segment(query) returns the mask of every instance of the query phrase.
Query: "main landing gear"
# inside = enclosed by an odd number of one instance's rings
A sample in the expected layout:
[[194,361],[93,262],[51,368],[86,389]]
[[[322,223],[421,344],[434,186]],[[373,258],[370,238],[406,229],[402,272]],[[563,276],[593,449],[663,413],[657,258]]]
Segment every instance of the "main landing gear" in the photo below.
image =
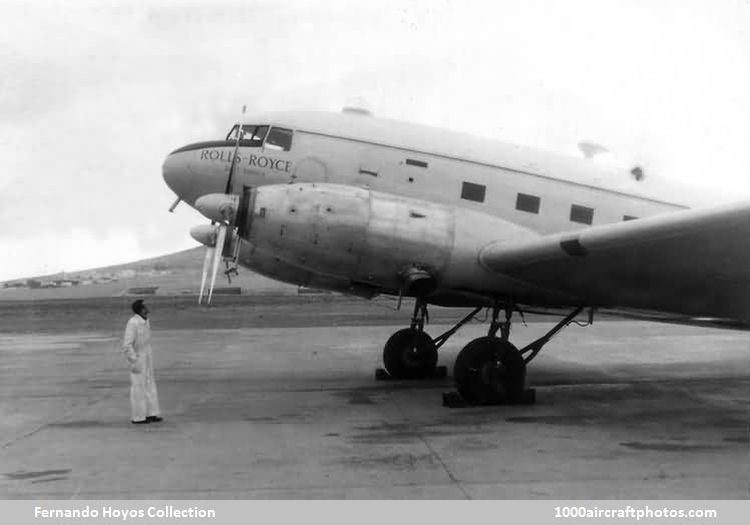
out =
[[[497,304],[492,307],[492,318],[487,336],[472,340],[461,350],[456,359],[453,372],[457,393],[444,394],[444,404],[451,406],[466,405],[484,405],[518,403],[533,403],[534,391],[526,389],[526,365],[535,358],[545,344],[558,332],[573,321],[584,307],[577,307],[546,334],[520,350],[509,341],[513,304]],[[383,352],[383,361],[385,368],[376,370],[376,379],[420,379],[446,376],[446,367],[437,367],[437,350],[465,324],[471,320],[483,307],[477,307],[448,331],[433,339],[422,330],[428,317],[426,301],[417,298],[410,327],[397,331],[386,342]],[[504,320],[499,321],[500,311],[504,311]]]
[[438,356],[437,351],[439,346],[424,330],[425,321],[428,317],[426,302],[416,299],[410,327],[398,331],[391,336],[386,343],[383,352],[383,361],[385,370],[380,369],[376,370],[376,379],[421,379],[433,377],[445,377],[447,370],[443,367],[437,367]]
[[483,307],[477,307],[449,330],[433,339],[424,330],[425,321],[429,319],[426,301],[417,297],[410,327],[398,331],[391,336],[386,343],[383,352],[383,361],[385,369],[377,369],[375,376],[377,380],[392,379],[414,379],[441,378],[447,376],[447,368],[443,366],[436,366],[438,358],[437,350],[454,334],[465,324],[471,320]]
[[[457,394],[444,394],[444,404],[450,406],[459,406],[463,404],[478,405],[533,403],[535,398],[534,389],[526,389],[526,366],[541,350],[544,345],[558,332],[573,321],[583,308],[578,306],[545,335],[520,350],[509,342],[510,329],[513,306],[509,305],[502,307],[495,305],[492,310],[492,319],[487,336],[475,339],[467,344],[459,353],[454,364],[454,379],[457,389]],[[499,313],[502,308],[506,316],[503,322],[498,321]],[[496,337],[499,329],[501,337]]]
[[[463,400],[470,404],[479,405],[521,402],[525,390],[526,364],[520,351],[509,341],[511,309],[505,309],[505,322],[498,322],[500,308],[494,307],[488,335],[471,341],[459,352],[454,365],[454,379],[458,392]],[[500,338],[496,335],[500,329]]]

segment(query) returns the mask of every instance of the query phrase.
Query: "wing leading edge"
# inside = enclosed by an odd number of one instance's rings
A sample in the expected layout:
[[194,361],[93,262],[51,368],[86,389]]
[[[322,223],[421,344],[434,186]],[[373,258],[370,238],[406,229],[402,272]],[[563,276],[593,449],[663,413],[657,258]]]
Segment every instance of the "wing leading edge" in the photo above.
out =
[[704,319],[715,319],[718,323],[750,326],[750,201],[729,206],[677,212],[659,216],[546,236],[525,241],[496,242],[486,246],[480,254],[480,262],[490,270],[572,296],[580,305],[662,312]]

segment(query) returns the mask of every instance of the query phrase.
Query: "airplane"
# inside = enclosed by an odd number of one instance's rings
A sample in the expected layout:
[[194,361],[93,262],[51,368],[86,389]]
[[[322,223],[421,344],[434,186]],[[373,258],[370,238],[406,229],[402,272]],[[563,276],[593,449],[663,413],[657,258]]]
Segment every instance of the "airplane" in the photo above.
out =
[[[746,202],[699,207],[682,193],[649,184],[644,169],[601,166],[589,159],[568,157],[436,128],[381,118],[352,106],[340,112],[276,112],[241,119],[223,139],[189,144],[168,154],[162,166],[164,180],[180,200],[188,203],[212,222],[192,228],[191,235],[206,247],[199,304],[210,272],[209,303],[221,259],[235,268],[239,265],[276,280],[370,298],[382,294],[415,299],[410,325],[394,333],[383,346],[383,365],[389,376],[398,379],[426,378],[435,375],[439,348],[482,309],[491,310],[487,335],[470,341],[458,354],[452,371],[458,394],[472,406],[519,400],[525,390],[527,365],[551,338],[587,310],[590,324],[596,310],[665,321],[746,329],[750,324],[750,204]],[[561,320],[542,337],[520,349],[509,342],[512,316],[536,310],[563,312]],[[472,311],[448,331],[434,338],[425,331],[429,305],[464,307]]]

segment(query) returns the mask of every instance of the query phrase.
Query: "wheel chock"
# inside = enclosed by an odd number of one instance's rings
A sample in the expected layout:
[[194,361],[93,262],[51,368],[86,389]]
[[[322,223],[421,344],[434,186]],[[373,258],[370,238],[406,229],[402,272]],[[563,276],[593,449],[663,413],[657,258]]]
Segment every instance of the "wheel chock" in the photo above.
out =
[[450,408],[464,408],[470,406],[457,391],[453,391],[449,392],[445,392],[442,394],[443,406]]
[[442,403],[444,407],[453,408],[463,408],[477,406],[519,405],[534,405],[536,400],[535,388],[525,389],[519,398],[511,399],[497,400],[494,402],[483,403],[482,405],[473,405],[466,401],[457,391],[445,392],[442,395]]
[[515,404],[527,405],[531,405],[535,404],[536,400],[536,390],[532,388],[524,390],[521,396],[521,399],[516,402]]
[[[447,378],[447,366],[436,366],[431,374],[422,378],[416,379],[412,380],[437,379]],[[375,381],[395,380],[399,380],[399,378],[395,378],[388,373],[385,369],[381,368],[377,368],[375,371]]]

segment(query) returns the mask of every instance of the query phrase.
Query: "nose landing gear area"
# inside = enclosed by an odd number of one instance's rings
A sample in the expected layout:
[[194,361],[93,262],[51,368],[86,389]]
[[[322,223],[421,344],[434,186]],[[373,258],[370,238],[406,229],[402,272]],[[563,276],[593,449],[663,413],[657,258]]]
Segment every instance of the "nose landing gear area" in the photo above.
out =
[[[495,305],[492,309],[492,318],[487,336],[472,340],[462,349],[455,360],[453,375],[457,391],[443,394],[443,405],[451,407],[509,404],[533,404],[535,400],[535,390],[526,388],[526,366],[555,334],[573,321],[583,308],[577,307],[544,335],[520,350],[509,341],[511,319],[515,305]],[[446,367],[437,367],[437,351],[459,328],[472,319],[482,307],[477,307],[450,330],[433,339],[423,331],[425,321],[428,317],[426,303],[417,298],[410,327],[397,331],[386,342],[383,352],[383,361],[385,368],[376,370],[376,379],[421,379],[446,377]],[[498,318],[501,310],[505,311],[505,320],[499,323]]]

